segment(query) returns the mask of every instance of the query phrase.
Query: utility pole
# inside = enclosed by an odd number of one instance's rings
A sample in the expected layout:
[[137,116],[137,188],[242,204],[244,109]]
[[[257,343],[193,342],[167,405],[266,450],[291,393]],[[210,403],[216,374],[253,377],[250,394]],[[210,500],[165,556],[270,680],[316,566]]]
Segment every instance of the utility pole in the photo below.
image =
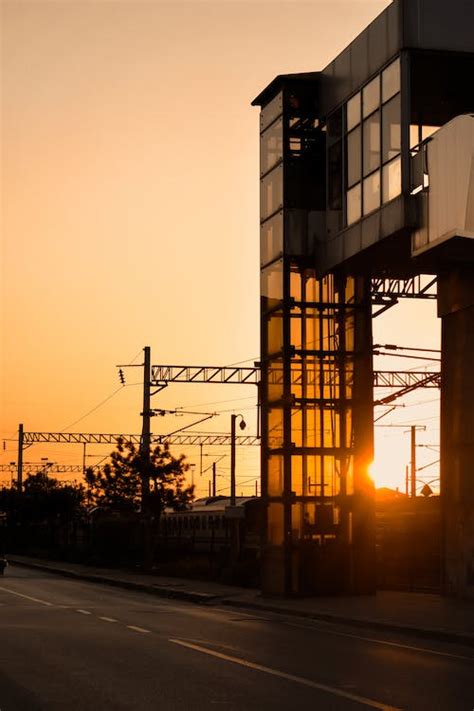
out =
[[235,506],[236,501],[235,486],[236,488],[235,457],[235,435],[236,437],[235,428],[237,415],[231,414],[231,460],[230,464],[231,468],[230,495],[230,505]]
[[412,425],[411,428],[411,484],[411,498],[416,498],[416,425]]
[[145,346],[144,351],[143,399],[142,424],[142,432],[140,444],[141,466],[142,464],[141,479],[141,514],[143,522],[144,548],[144,569],[149,570],[152,566],[152,539],[151,524],[149,506],[149,497],[150,485],[148,473],[150,460],[150,453],[151,435],[150,420],[151,416],[150,401],[151,359],[150,346]]
[[216,465],[215,461],[212,465],[212,496],[215,497],[216,495]]
[[143,390],[142,432],[140,447],[140,452],[144,470],[141,477],[141,501],[142,513],[147,511],[148,507],[149,486],[148,469],[148,465],[150,461],[150,450],[151,432],[150,421],[151,417],[150,400],[151,361],[150,346],[144,347],[144,365]]
[[23,424],[19,424],[18,443],[18,448],[17,471],[17,483],[19,492],[22,492],[23,478],[23,455],[24,433],[24,429]]

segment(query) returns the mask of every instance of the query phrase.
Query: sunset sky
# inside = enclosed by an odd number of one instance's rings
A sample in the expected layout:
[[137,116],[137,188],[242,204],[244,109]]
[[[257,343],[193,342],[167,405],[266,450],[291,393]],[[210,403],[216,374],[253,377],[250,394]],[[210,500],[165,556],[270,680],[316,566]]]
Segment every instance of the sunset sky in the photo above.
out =
[[[27,431],[140,432],[141,374],[137,368],[126,371],[127,386],[120,388],[116,363],[141,363],[141,348],[151,345],[153,363],[226,365],[259,359],[259,269],[258,110],[249,103],[276,74],[320,70],[388,4],[389,0],[188,1],[2,0],[2,96],[2,335],[1,464],[16,460],[16,432],[21,421]],[[256,430],[255,386],[172,385],[153,398],[153,406],[221,412],[198,430],[229,432],[231,411],[244,414],[251,434]],[[375,321],[375,342],[438,348],[439,328],[433,302],[403,304]],[[405,466],[410,460],[409,435],[404,427],[379,427],[374,472],[378,485],[404,486]],[[418,435],[419,443],[438,444],[437,390],[418,391],[378,424],[426,425]],[[34,446],[25,451],[26,462],[40,462],[43,456],[57,463],[81,464],[83,448],[70,445]],[[238,449],[238,493],[252,493],[259,474],[258,450],[247,447]],[[230,462],[227,449],[205,448],[204,470],[220,455],[218,488],[227,491]],[[169,416],[153,420],[153,432],[168,433],[199,418]],[[375,363],[379,369],[423,368],[423,362],[384,358]],[[196,466],[198,494],[207,494],[208,473],[199,479],[199,449],[182,450]],[[419,467],[438,459],[435,449],[419,448]],[[99,461],[111,447],[88,447],[88,464]],[[438,475],[437,465],[422,471],[427,480]],[[9,473],[0,473],[0,482],[9,480]]]

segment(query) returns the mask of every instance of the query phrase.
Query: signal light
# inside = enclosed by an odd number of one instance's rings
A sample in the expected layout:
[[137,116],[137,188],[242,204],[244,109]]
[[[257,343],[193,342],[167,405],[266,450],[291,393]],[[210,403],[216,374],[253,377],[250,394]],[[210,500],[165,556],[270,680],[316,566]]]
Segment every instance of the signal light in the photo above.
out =
[[120,381],[122,385],[125,385],[125,378],[124,373],[122,369],[119,369],[119,375]]

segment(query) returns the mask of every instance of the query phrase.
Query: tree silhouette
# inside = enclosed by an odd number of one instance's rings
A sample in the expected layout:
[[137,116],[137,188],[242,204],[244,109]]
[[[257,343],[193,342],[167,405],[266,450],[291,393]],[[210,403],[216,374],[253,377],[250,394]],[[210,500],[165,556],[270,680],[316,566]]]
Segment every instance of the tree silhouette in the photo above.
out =
[[140,450],[132,443],[120,438],[117,442],[117,448],[110,455],[111,461],[98,470],[88,468],[85,475],[88,491],[89,503],[120,512],[136,512],[141,509],[142,497],[142,478],[149,482],[149,491],[146,495],[145,505],[148,513],[158,518],[167,506],[177,510],[185,508],[192,501],[194,494],[194,487],[186,485],[185,474],[189,467],[183,454],[177,459],[170,453],[168,444],[155,446],[150,452],[149,461],[145,458]]

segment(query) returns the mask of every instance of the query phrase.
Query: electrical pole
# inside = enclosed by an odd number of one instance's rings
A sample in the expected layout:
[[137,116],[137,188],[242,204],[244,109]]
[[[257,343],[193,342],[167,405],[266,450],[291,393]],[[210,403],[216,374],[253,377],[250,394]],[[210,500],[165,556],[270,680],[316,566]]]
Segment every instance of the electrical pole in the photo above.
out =
[[216,495],[216,465],[215,461],[212,465],[212,496],[215,497]]
[[416,425],[412,425],[411,428],[411,498],[416,498]]
[[140,454],[142,470],[141,473],[141,514],[143,522],[144,548],[144,569],[149,570],[152,566],[152,539],[151,524],[149,506],[149,493],[150,489],[149,474],[151,434],[150,421],[151,416],[150,401],[151,359],[150,346],[145,346],[144,351],[143,399],[142,424],[142,432],[140,444]]
[[19,424],[18,443],[18,449],[17,472],[17,483],[19,492],[22,492],[23,478],[23,451],[24,429],[23,424]]
[[150,346],[144,347],[144,365],[143,390],[142,432],[140,450],[143,469],[141,479],[141,500],[142,512],[147,511],[149,490],[148,465],[150,461],[150,450],[151,432],[150,421],[151,417],[150,402],[151,359]]
[[230,464],[231,468],[230,495],[230,505],[235,507],[236,501],[236,494],[235,490],[236,486],[235,458],[235,438],[236,434],[235,429],[237,415],[233,414],[231,416],[231,460]]

